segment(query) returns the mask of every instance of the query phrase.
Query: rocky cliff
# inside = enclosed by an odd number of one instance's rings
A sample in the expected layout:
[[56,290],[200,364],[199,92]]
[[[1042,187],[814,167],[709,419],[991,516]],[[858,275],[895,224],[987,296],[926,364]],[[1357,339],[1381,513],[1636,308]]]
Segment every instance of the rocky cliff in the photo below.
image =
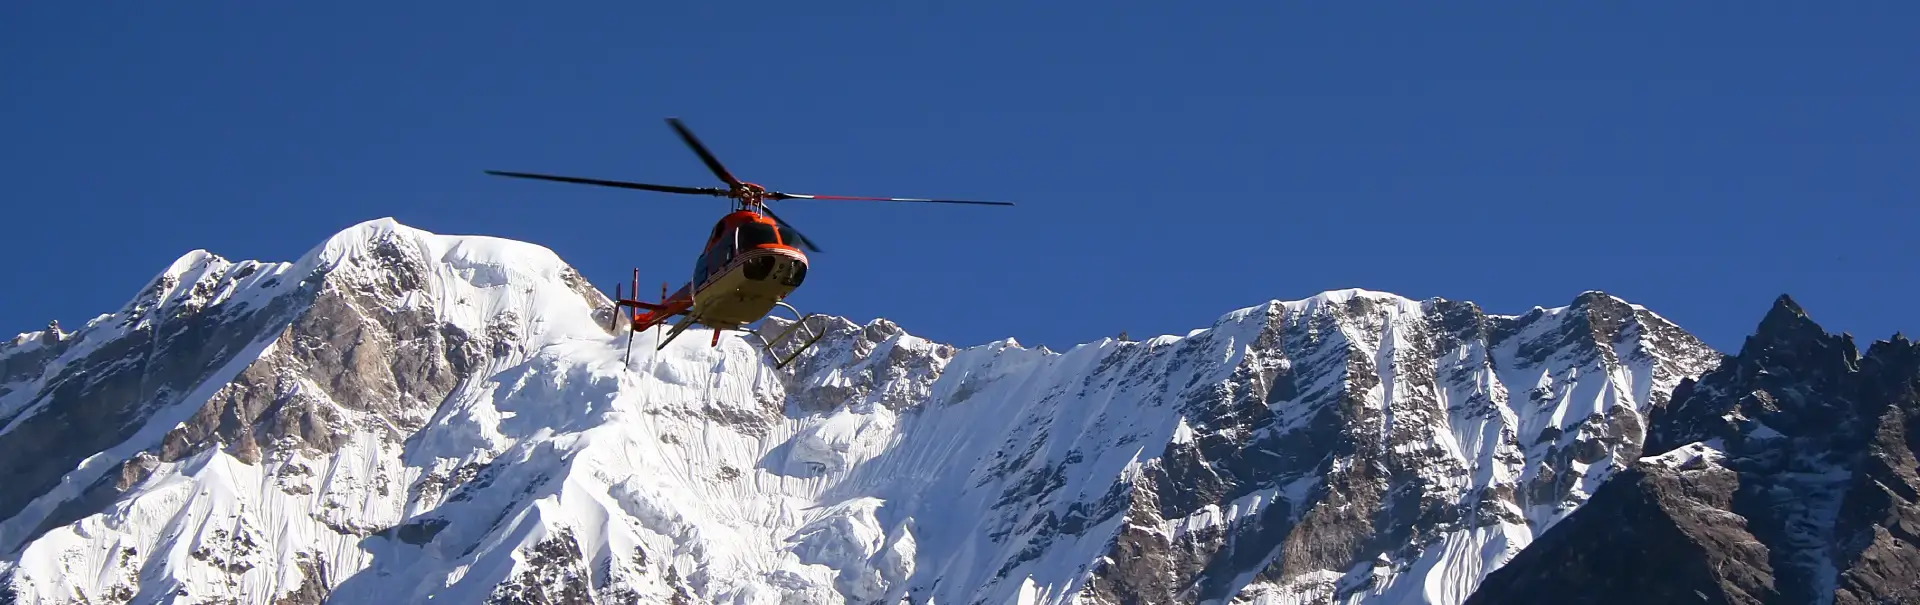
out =
[[1652,410],[1645,457],[1602,487],[1587,504],[1488,579],[1469,604],[1535,603],[1545,594],[1565,603],[1839,604],[1847,605],[1920,603],[1920,478],[1916,478],[1916,452],[1920,452],[1920,346],[1900,336],[1873,343],[1862,356],[1850,336],[1825,333],[1792,299],[1781,297],[1738,353],[1695,381],[1683,382],[1670,403]]

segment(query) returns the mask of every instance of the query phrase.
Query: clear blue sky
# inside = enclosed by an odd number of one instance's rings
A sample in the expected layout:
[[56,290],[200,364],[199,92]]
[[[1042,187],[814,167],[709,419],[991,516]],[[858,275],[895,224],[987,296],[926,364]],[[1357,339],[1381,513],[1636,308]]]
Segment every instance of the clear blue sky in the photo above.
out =
[[10,2],[0,6],[1,285],[0,328],[10,334],[113,310],[177,255],[201,247],[233,259],[290,260],[345,226],[384,215],[433,232],[511,237],[550,246],[607,290],[638,265],[644,285],[683,281],[722,200],[487,177],[482,169],[550,172],[707,187],[715,182],[662,122],[681,115],[742,178],[795,192],[1013,200],[1017,208],[791,201],[776,208],[826,248],[794,304],[859,320],[887,316],[923,336],[964,345],[1010,336],[1059,348],[1109,335],[1183,333],[1235,308],[1350,286],[1479,302],[1494,313],[1565,304],[1584,289],[1603,289],[1661,312],[1720,348],[1736,348],[1778,294],[1791,293],[1828,327],[1871,339],[1920,328],[1920,222],[1920,7],[1910,3],[1238,3],[1048,3],[978,1],[903,3],[120,3]]

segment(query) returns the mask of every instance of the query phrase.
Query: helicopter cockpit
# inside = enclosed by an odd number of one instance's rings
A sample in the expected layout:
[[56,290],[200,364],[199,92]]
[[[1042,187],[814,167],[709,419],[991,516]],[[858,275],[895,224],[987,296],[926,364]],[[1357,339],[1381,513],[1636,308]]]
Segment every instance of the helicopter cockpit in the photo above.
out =
[[[692,283],[698,286],[726,268],[742,253],[766,245],[782,245],[794,247],[800,238],[784,225],[773,225],[752,221],[740,223],[735,227],[728,230],[725,219],[716,224],[709,238],[713,243],[697,262]],[[763,256],[750,261],[744,268],[745,278],[756,281],[765,280],[782,259],[771,256]],[[805,262],[792,259],[795,267],[783,275],[783,283],[797,287],[805,278]]]

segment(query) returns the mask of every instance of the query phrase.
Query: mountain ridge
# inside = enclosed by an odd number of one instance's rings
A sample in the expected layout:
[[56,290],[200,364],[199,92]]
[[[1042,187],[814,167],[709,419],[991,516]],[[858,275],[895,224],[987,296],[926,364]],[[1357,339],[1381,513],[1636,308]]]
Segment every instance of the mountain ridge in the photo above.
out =
[[[838,317],[822,345],[779,373],[735,337],[710,350],[702,337],[619,362],[624,336],[605,331],[612,303],[546,248],[492,237],[439,236],[379,218],[344,230],[293,263],[230,262],[201,250],[180,257],[124,306],[59,339],[29,332],[0,347],[0,452],[42,451],[33,465],[0,466],[0,476],[41,487],[0,503],[0,595],[25,604],[146,598],[361,603],[428,579],[416,595],[495,602],[621,602],[632,597],[707,602],[1056,602],[1073,592],[1084,602],[1461,602],[1482,574],[1566,516],[1640,444],[1641,413],[1721,355],[1648,309],[1597,291],[1516,315],[1489,315],[1471,302],[1409,299],[1357,287],[1230,310],[1206,328],[1129,343],[1106,338],[1062,351],[1023,348],[1011,337],[962,349],[917,338],[884,318],[860,324]],[[14,428],[89,417],[103,420],[35,438]]]
[[1892,604],[1920,601],[1920,484],[1915,453],[1920,450],[1920,347],[1900,334],[1873,342],[1863,354],[1849,334],[1828,334],[1789,296],[1778,298],[1739,352],[1712,371],[1677,388],[1673,403],[1652,415],[1647,456],[1600,490],[1591,504],[1541,540],[1541,549],[1524,553],[1490,577],[1468,604],[1521,603],[1542,592],[1568,595],[1568,603],[1614,602],[1625,597],[1655,602]]

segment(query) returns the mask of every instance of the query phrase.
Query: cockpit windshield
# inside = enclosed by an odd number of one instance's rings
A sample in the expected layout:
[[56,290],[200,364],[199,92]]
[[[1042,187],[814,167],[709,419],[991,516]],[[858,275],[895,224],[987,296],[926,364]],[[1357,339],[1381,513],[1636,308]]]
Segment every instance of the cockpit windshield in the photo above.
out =
[[738,247],[743,250],[757,247],[763,244],[778,244],[775,228],[764,223],[750,222],[741,225],[738,230],[737,243]]
[[778,226],[778,231],[783,244],[797,248],[801,247],[801,239],[796,232],[792,230],[783,224]]

